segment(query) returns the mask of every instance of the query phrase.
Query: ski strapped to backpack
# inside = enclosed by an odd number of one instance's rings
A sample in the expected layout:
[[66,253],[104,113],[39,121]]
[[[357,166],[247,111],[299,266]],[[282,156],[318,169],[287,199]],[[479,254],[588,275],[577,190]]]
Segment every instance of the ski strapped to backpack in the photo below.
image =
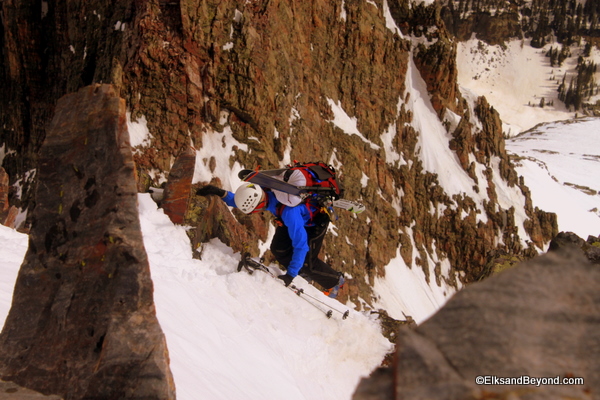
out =
[[[365,211],[365,206],[361,203],[356,201],[341,199],[344,193],[336,178],[336,172],[333,167],[322,162],[318,162],[300,163],[296,161],[293,165],[289,165],[287,168],[268,170],[243,170],[238,173],[239,178],[245,181],[255,183],[261,187],[276,190],[300,197],[304,202],[308,202],[329,209],[329,213],[333,213],[332,206],[344,209],[357,214]],[[306,185],[302,186],[296,186],[286,182],[295,171],[300,171],[306,180]],[[280,179],[283,174],[283,180]]]
[[[333,311],[340,314],[343,321],[349,317],[349,310],[340,310],[324,302],[313,296],[304,292],[304,289],[299,288],[292,284],[290,284],[287,288],[292,291],[298,296],[325,314],[326,318],[331,318],[333,315]],[[277,276],[271,272],[269,268],[261,262],[253,259],[248,252],[241,257],[237,270],[239,273],[243,268],[251,275],[257,270],[265,273],[274,279],[278,280]]]
[[300,187],[300,189],[304,190],[308,193],[314,193],[323,196],[330,197],[335,200],[340,199],[343,195],[343,190],[339,185],[336,179],[336,173],[333,167],[322,162],[318,162],[300,163],[295,160],[295,164],[287,168],[283,175],[283,180],[287,182],[294,171],[300,171],[306,179],[306,186]]

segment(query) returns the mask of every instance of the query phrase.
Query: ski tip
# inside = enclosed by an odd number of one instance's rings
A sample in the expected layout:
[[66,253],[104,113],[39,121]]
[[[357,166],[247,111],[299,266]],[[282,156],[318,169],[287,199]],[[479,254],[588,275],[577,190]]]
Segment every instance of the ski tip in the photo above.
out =
[[248,176],[254,172],[253,170],[246,169],[242,169],[238,174],[238,178],[244,181],[245,181]]
[[354,201],[345,199],[341,199],[337,200],[333,200],[333,206],[344,209],[355,214],[359,214],[365,211],[366,210],[366,206],[358,201]]
[[356,214],[359,214],[365,211],[366,209],[366,207],[364,205],[360,204],[348,210],[349,211]]

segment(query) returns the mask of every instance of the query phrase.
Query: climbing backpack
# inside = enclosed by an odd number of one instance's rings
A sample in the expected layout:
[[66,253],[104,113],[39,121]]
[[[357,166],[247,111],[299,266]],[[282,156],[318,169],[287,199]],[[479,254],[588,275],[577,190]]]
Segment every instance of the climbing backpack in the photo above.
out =
[[[301,163],[294,160],[294,164],[282,169],[262,170],[258,168],[254,170],[244,169],[239,172],[238,176],[241,180],[254,183],[266,189],[282,192],[298,198],[297,204],[304,202],[307,207],[318,209],[327,212],[332,219],[338,219],[332,207],[341,208],[353,213],[358,214],[365,210],[365,206],[357,201],[342,199],[344,191],[337,179],[336,172],[332,166],[322,162],[315,162]],[[290,180],[294,181],[297,176],[292,177],[296,170],[305,178],[302,186],[295,185]]]
[[306,179],[306,184],[303,188],[306,198],[317,198],[328,197],[334,200],[340,199],[343,195],[343,191],[336,179],[336,171],[332,166],[321,162],[314,162],[302,163],[295,161],[293,165],[288,166],[287,170],[283,174],[283,179],[286,183],[294,171],[300,171]]
[[[332,166],[321,162],[316,162],[302,163],[295,161],[293,165],[289,165],[285,171],[280,176],[284,182],[288,182],[290,178],[295,171],[300,171],[306,182],[304,186],[297,186],[302,192],[300,196],[310,215],[311,225],[313,224],[316,216],[322,213],[328,214],[330,219],[338,219],[332,207],[333,201],[338,199],[343,195],[343,191],[336,179],[336,171]],[[279,204],[276,215],[279,220],[286,205]]]

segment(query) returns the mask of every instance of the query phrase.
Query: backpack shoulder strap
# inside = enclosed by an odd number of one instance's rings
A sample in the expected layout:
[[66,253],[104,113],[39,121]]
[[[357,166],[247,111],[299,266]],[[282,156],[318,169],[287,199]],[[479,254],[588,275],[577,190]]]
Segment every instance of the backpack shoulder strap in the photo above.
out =
[[318,179],[322,181],[326,181],[332,178],[334,175],[330,170],[319,164],[315,165],[314,165],[307,167],[307,168],[315,174],[317,178]]

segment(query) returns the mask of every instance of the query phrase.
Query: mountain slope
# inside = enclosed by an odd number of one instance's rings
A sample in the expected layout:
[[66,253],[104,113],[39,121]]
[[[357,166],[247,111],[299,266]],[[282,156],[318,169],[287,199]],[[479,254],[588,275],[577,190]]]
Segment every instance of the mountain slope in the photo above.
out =
[[[585,238],[589,235],[597,236],[600,231],[600,197],[596,177],[600,171],[598,118],[576,119],[577,113],[566,109],[563,103],[558,100],[557,84],[562,76],[574,76],[577,60],[583,53],[584,46],[571,46],[571,57],[567,58],[561,67],[551,67],[549,58],[544,55],[555,44],[548,44],[542,49],[536,49],[528,45],[530,41],[513,40],[503,46],[490,46],[476,39],[458,43],[457,63],[459,72],[458,77],[462,90],[485,96],[502,117],[504,134],[512,137],[506,140],[506,150],[515,155],[513,159],[517,171],[531,191],[533,204],[537,207],[558,214],[558,230],[563,231],[572,231]],[[594,46],[587,60],[600,63],[600,50]],[[545,106],[540,108],[540,100],[545,99]]]
[[[367,316],[352,310],[349,319],[341,320],[337,314],[330,319],[267,275],[259,272],[252,275],[237,271],[238,256],[216,239],[203,246],[201,261],[192,258],[188,238],[183,227],[174,226],[147,195],[140,195],[140,213],[145,244],[149,257],[155,288],[157,315],[166,335],[179,399],[196,399],[200,390],[204,399],[253,399],[262,398],[319,399],[334,394],[336,398],[349,398],[359,378],[370,373],[390,349],[390,344],[381,334],[379,324]],[[300,278],[296,282],[309,293],[325,301],[329,300]],[[339,302],[331,301],[333,307],[344,308]]]
[[[252,275],[237,271],[238,256],[216,239],[206,244],[202,252],[202,260],[193,259],[185,228],[173,224],[151,199],[148,194],[139,196],[140,212],[144,242],[149,258],[154,285],[157,316],[167,340],[178,399],[294,399],[350,398],[359,379],[379,365],[385,354],[391,350],[391,344],[382,336],[379,323],[369,316],[352,310],[347,320],[341,320],[337,314],[330,319],[267,275],[258,272]],[[10,306],[12,286],[27,247],[27,236],[0,225],[0,276],[3,284],[0,288],[0,319],[4,320]],[[299,277],[295,282],[309,293],[341,309],[347,309],[339,302],[327,298]]]
[[[292,160],[323,159],[338,168],[350,198],[362,199],[370,210],[361,216],[341,215],[328,236],[323,256],[353,278],[348,306],[362,310],[382,307],[399,320],[411,315],[418,323],[426,319],[461,285],[483,277],[483,269],[495,251],[531,255],[543,249],[551,233],[538,228],[544,214],[534,209],[505,152],[498,106],[479,97],[478,86],[459,94],[455,89],[455,45],[431,15],[417,37],[403,25],[404,33],[388,17],[387,1],[364,2],[256,3],[224,1],[196,9],[191,2],[128,3],[126,9],[110,9],[108,2],[92,1],[80,4],[79,14],[95,22],[87,28],[72,20],[68,30],[54,21],[56,9],[41,19],[54,29],[47,51],[51,60],[67,60],[52,65],[47,84],[25,101],[23,96],[2,114],[11,138],[2,148],[2,164],[11,166],[11,183],[15,183],[34,167],[30,148],[17,148],[30,127],[12,116],[34,109],[32,148],[43,139],[45,115],[51,115],[54,98],[90,80],[111,81],[128,103],[131,129],[145,133],[134,142],[140,192],[165,181],[174,158],[191,145],[196,151],[196,185],[212,182],[232,191],[238,186],[237,169],[280,166]],[[139,196],[145,244],[151,262],[158,316],[167,338],[179,398],[197,398],[199,390],[209,398],[298,398],[349,397],[357,380],[380,362],[389,347],[372,318],[356,311],[348,321],[325,320],[322,315],[266,276],[235,273],[239,250],[247,245],[255,255],[264,254],[273,231],[267,218],[236,214],[223,222],[207,218],[211,209],[191,199],[197,227],[210,220],[210,232],[245,230],[248,240],[244,243],[216,233],[208,243],[190,242],[182,226],[174,227],[145,194]],[[24,43],[35,43],[36,33],[17,29],[17,9],[6,29]],[[112,41],[103,56],[86,52],[88,42],[108,44],[97,32],[107,32]],[[20,53],[36,56],[28,47],[10,46],[6,50],[17,61]],[[27,86],[27,79],[10,83],[13,92]],[[127,29],[115,29],[117,21],[126,21]],[[224,205],[215,213],[231,217]],[[28,69],[25,78],[39,75]],[[202,255],[191,251],[201,244]],[[72,39],[72,49],[63,44]]]
[[516,160],[517,170],[524,178],[532,193],[532,199],[536,205],[546,210],[557,213],[559,230],[573,232],[585,239],[590,235],[597,236],[600,232],[600,188],[597,177],[600,172],[600,119],[583,119],[578,121],[547,123],[536,127],[507,141],[507,149],[519,157]]

